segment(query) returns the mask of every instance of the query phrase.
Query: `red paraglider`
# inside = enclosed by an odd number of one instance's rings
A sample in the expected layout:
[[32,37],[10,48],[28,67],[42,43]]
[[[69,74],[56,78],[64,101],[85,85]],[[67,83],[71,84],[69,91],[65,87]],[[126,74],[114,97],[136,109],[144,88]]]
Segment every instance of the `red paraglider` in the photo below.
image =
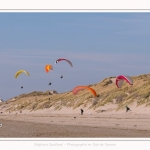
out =
[[59,62],[63,60],[67,61],[70,65],[72,67],[73,67],[72,63],[70,63],[72,62],[64,58],[59,58],[61,59],[57,59],[55,63],[57,64]]
[[117,77],[116,80],[116,86],[119,88],[121,88],[123,83],[123,81],[125,81],[131,85],[133,85],[133,81],[131,77],[129,76],[121,75]]

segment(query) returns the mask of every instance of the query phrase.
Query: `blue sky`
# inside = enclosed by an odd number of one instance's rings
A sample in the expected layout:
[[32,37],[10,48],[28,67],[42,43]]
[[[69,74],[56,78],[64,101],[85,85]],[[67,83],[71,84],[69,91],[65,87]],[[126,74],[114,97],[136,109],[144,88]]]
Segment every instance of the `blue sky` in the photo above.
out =
[[[92,84],[97,83],[107,77],[121,75],[129,75],[129,76],[149,73],[149,67],[150,61],[149,57],[150,53],[150,13],[107,13],[102,12],[96,13],[61,13],[48,12],[46,13],[40,12],[42,13],[0,13],[0,65],[1,75],[0,82],[1,86],[0,93],[0,97],[6,100],[20,94],[36,91],[56,90],[60,93],[62,92],[71,91],[75,86]],[[29,77],[24,74],[22,74],[15,80],[14,75],[19,69],[24,69],[30,73]],[[44,70],[45,64],[52,64],[54,68],[54,71],[47,74]],[[65,58],[70,60],[73,64],[73,68],[66,62],[60,62],[56,65],[55,62],[59,58]],[[64,79],[60,79],[61,75],[63,75]],[[49,81],[53,85],[48,86]],[[23,85],[23,89],[19,88]]]

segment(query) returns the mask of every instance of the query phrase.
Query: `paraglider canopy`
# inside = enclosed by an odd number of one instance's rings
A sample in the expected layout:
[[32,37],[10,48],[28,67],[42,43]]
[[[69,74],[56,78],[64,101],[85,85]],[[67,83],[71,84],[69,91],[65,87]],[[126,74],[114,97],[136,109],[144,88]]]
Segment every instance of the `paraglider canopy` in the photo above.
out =
[[125,81],[129,84],[132,85],[133,85],[133,81],[131,77],[129,76],[123,75],[121,75],[117,77],[116,80],[116,84],[118,88],[121,88],[124,80]]
[[29,76],[29,73],[26,71],[24,70],[20,70],[16,72],[15,77],[16,78],[22,73],[24,73]]
[[53,66],[49,64],[45,66],[45,70],[47,73],[51,70],[53,70]]
[[87,86],[78,86],[76,87],[72,90],[72,92],[75,96],[79,91],[87,89],[88,90],[94,95],[95,98],[97,95],[96,91],[92,88]]
[[64,60],[65,61],[69,63],[71,67],[73,67],[72,63],[70,63],[72,62],[67,59],[63,58],[60,58],[56,60],[55,63],[57,64],[59,62]]

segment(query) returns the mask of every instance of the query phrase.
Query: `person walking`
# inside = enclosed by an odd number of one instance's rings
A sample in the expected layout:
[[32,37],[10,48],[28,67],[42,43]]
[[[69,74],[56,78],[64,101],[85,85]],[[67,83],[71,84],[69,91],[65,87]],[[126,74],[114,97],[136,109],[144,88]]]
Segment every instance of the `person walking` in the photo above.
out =
[[84,110],[82,108],[81,111],[81,115],[83,115]]
[[126,112],[131,111],[131,110],[127,105],[126,108]]

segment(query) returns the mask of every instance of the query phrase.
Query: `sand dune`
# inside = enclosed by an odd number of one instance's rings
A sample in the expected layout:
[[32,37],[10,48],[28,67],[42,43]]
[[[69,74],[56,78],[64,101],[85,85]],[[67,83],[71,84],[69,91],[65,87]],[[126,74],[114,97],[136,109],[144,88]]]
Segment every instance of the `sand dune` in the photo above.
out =
[[[101,82],[97,84],[91,85],[97,92],[100,96],[94,102],[89,92],[85,91],[81,91],[76,98],[71,92],[56,94],[56,93],[49,95],[49,91],[45,92],[32,92],[28,94],[24,94],[17,97],[9,100],[0,104],[0,123],[2,123],[2,127],[0,127],[0,137],[139,137],[150,137],[150,119],[149,115],[150,111],[150,95],[149,90],[150,86],[149,82],[150,74],[134,77],[134,87],[131,87],[125,84],[122,89],[117,89],[114,85],[114,81],[110,82],[113,78],[106,78]],[[125,108],[126,104],[132,109],[127,113]],[[81,115],[80,112],[81,107],[84,111],[85,114]]]

